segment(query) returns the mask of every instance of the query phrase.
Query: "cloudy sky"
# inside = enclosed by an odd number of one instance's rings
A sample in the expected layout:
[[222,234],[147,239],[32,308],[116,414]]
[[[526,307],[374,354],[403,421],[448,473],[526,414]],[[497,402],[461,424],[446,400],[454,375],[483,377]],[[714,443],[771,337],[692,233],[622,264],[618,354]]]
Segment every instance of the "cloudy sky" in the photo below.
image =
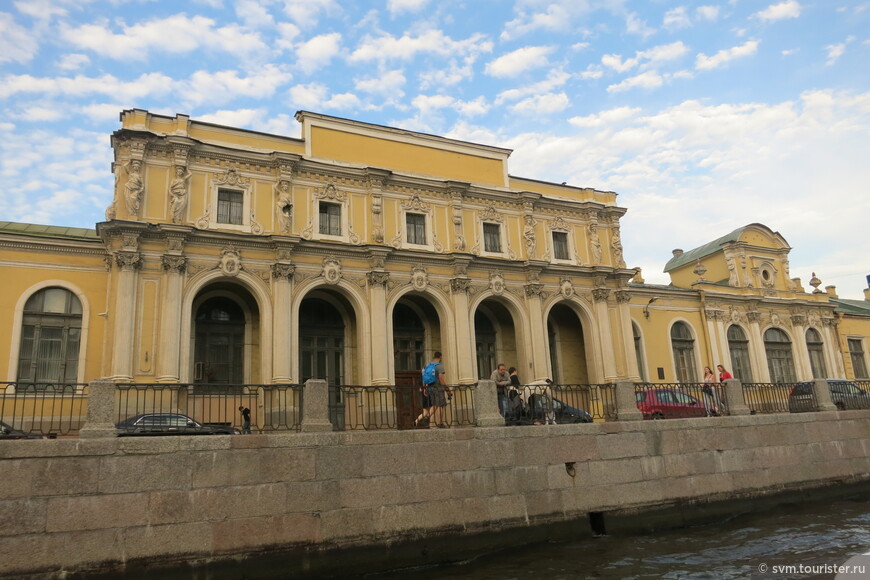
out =
[[118,112],[133,108],[299,137],[294,112],[302,109],[515,149],[509,170],[515,175],[615,191],[628,213],[622,221],[627,265],[642,267],[647,282],[667,283],[662,269],[673,248],[691,249],[746,224],[759,221],[780,232],[792,246],[791,273],[807,283],[813,271],[843,297],[861,298],[870,259],[870,0],[713,0],[698,2],[669,0],[255,0],[0,0],[0,220],[88,227],[101,220],[111,197],[109,134],[118,128]]

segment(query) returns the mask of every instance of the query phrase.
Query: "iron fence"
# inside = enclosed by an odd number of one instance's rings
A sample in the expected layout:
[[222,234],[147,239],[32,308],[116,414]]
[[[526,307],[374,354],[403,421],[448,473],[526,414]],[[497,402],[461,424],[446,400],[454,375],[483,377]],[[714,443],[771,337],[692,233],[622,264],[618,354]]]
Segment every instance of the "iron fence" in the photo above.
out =
[[853,383],[866,393],[870,393],[870,380],[856,380],[851,382],[853,382]]
[[298,384],[249,384],[243,385],[126,383],[116,385],[116,423],[141,414],[180,414],[185,415],[205,425],[222,426],[242,428],[243,420],[239,407],[248,408],[250,412],[252,432],[300,431],[303,406],[303,386]]
[[30,383],[0,382],[0,419],[11,428],[30,433],[36,433],[50,437],[61,435],[75,435],[86,421],[88,397],[88,385],[84,383]]
[[526,384],[517,388],[507,387],[504,415],[506,425],[562,424],[577,423],[586,423],[596,421],[613,421],[617,419],[614,384]]
[[635,395],[638,409],[643,415],[645,419],[661,419],[718,416],[728,414],[727,393],[724,385],[717,383],[635,383]]
[[420,385],[398,387],[394,385],[366,386],[343,385],[330,388],[330,419],[334,430],[360,430],[405,429],[445,426],[451,427],[475,425],[476,420],[473,401],[473,385],[450,385],[445,387],[445,406],[423,408],[423,391]]
[[813,411],[817,409],[817,401],[812,382],[792,383],[742,383],[743,394],[745,403],[749,408],[752,414],[768,414],[807,411]]

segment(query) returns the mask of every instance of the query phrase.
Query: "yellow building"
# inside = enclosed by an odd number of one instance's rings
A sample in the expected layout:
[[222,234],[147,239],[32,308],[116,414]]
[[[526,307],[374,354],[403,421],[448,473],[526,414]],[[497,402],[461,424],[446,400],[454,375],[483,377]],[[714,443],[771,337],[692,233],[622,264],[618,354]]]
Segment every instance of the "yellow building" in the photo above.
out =
[[510,150],[306,112],[298,112],[301,140],[127,109],[113,138],[115,193],[105,219],[92,230],[0,222],[0,266],[5,300],[14,307],[0,312],[0,352],[8,352],[7,382],[86,382],[103,376],[122,382],[160,383],[261,384],[322,378],[334,385],[390,385],[414,379],[435,351],[443,352],[449,383],[468,384],[489,375],[499,361],[516,366],[524,382],[548,376],[561,383],[603,383],[621,380],[698,381],[704,365],[726,364],[739,378],[758,382],[800,380],[817,376],[866,376],[870,310],[835,298],[834,290],[806,292],[788,273],[788,244],[765,226],[754,223],[695,250],[675,254],[666,267],[674,282],[669,286],[648,285],[624,262],[616,194],[511,176],[507,167]]

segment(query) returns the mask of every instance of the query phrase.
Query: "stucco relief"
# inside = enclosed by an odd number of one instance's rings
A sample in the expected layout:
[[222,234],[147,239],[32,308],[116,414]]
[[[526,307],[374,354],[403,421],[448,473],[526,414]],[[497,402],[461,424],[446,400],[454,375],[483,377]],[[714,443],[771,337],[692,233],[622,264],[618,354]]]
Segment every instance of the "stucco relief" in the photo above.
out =
[[536,240],[534,228],[536,222],[531,215],[526,215],[524,218],[524,230],[523,234],[527,260],[531,260],[535,259],[536,244]]
[[421,291],[425,290],[429,283],[428,272],[426,268],[422,266],[415,266],[412,271],[410,283],[416,291]]
[[592,291],[592,295],[595,302],[606,301],[610,294],[610,289],[604,288],[597,288]]
[[325,187],[314,192],[314,197],[318,199],[327,199],[342,202],[346,201],[347,197],[345,193],[337,189],[333,183],[328,183]]
[[171,219],[173,223],[179,224],[183,222],[184,215],[188,202],[188,190],[191,174],[184,165],[175,165],[175,176],[171,182],[169,188],[170,209]]
[[450,281],[450,289],[452,293],[457,293],[468,292],[471,287],[471,279],[467,278],[460,277],[456,278],[452,278]]
[[499,273],[490,273],[489,286],[493,293],[497,295],[502,294],[505,290],[505,281],[503,276]]
[[342,279],[342,268],[341,263],[336,257],[324,257],[321,274],[328,284],[336,284]]
[[612,232],[611,248],[613,257],[613,265],[617,268],[625,268],[626,265],[623,256],[623,248],[621,242],[619,227],[613,227]]
[[385,286],[389,283],[390,279],[390,273],[383,271],[371,271],[367,273],[366,278],[369,285],[374,286],[378,285]]
[[282,279],[291,280],[295,272],[295,266],[292,264],[278,262],[271,265],[271,277],[277,279]]
[[241,257],[239,251],[231,246],[227,246],[222,249],[218,267],[226,276],[236,277],[241,269]]
[[575,290],[573,284],[571,280],[567,278],[561,278],[559,288],[559,293],[566,299],[571,298],[575,294]]
[[592,265],[601,265],[602,249],[597,227],[597,224],[594,222],[587,225],[592,261]]
[[119,252],[115,254],[115,263],[121,270],[128,271],[137,270],[141,268],[143,264],[143,262],[141,254],[137,252]]
[[185,256],[173,255],[163,255],[161,259],[162,267],[165,271],[173,273],[181,274],[186,271],[187,263],[187,259]]
[[142,161],[134,159],[128,162],[125,166],[127,173],[127,181],[125,184],[125,198],[126,206],[129,216],[138,217],[144,188],[144,183],[141,173]]
[[274,186],[276,213],[279,233],[289,233],[292,228],[293,206],[292,196],[290,190],[290,183],[286,180],[281,180]]

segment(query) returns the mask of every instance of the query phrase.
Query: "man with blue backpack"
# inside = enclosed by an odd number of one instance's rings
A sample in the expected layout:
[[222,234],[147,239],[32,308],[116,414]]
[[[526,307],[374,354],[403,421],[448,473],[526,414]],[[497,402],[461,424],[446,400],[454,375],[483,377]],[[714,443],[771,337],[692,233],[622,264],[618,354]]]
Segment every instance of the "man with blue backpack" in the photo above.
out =
[[446,386],[444,365],[441,362],[442,356],[441,352],[436,351],[433,356],[433,360],[426,367],[422,372],[422,381],[428,396],[430,406],[428,410],[428,417],[430,421],[434,421],[434,425],[440,428],[446,428],[449,426],[444,423],[444,408],[447,404],[447,399],[445,393],[450,391]]

